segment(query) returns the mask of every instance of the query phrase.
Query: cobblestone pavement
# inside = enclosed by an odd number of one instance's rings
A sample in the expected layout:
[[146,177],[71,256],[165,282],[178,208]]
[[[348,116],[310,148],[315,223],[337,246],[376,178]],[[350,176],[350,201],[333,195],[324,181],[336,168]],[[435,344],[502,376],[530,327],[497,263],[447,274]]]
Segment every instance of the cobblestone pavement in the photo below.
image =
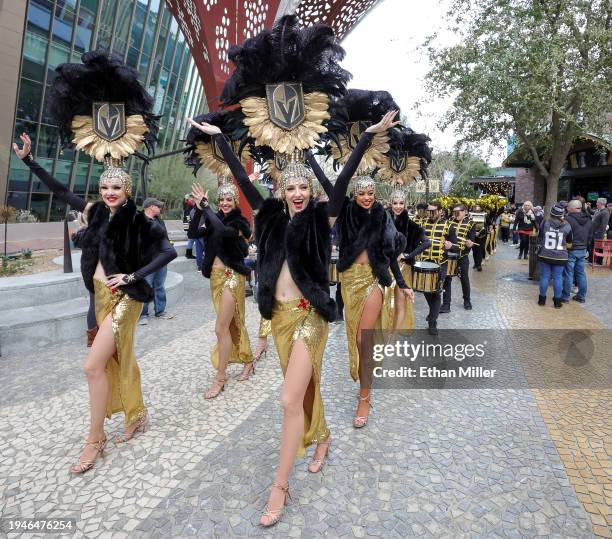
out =
[[[364,430],[352,429],[358,387],[349,378],[344,325],[331,324],[321,387],[333,439],[329,459],[320,475],[308,474],[305,459],[296,461],[290,484],[293,497],[280,524],[267,531],[257,526],[274,475],[282,417],[279,402],[282,377],[273,346],[249,382],[232,381],[218,399],[206,402],[202,397],[214,374],[208,359],[214,340],[214,318],[208,285],[195,271],[186,277],[185,301],[172,320],[156,320],[138,328],[137,347],[145,397],[151,416],[150,429],[123,446],[112,446],[104,459],[84,476],[71,477],[67,470],[80,452],[87,425],[87,387],[80,368],[86,352],[83,334],[75,342],[40,350],[37,354],[0,361],[0,413],[4,426],[0,446],[0,492],[2,517],[76,517],[79,536],[90,537],[367,537],[610,537],[612,494],[610,390],[517,389],[433,390],[376,390],[370,422]],[[452,312],[440,316],[440,328],[549,328],[594,330],[611,327],[609,296],[612,273],[589,275],[589,304],[570,303],[560,310],[537,307],[537,286],[526,278],[526,262],[514,260],[516,250],[502,245],[481,273],[472,274],[474,311],[463,311],[457,282]],[[247,323],[254,347],[259,320],[256,304],[247,299]],[[417,327],[425,327],[426,303],[420,294],[416,302]],[[122,430],[122,416],[107,422],[107,434]]]

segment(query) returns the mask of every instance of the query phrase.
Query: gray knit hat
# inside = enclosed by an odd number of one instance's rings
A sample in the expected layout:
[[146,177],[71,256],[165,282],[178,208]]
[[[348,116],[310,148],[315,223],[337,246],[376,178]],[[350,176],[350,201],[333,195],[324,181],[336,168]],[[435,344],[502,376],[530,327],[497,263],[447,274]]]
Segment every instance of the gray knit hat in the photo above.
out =
[[555,204],[551,210],[551,214],[550,212],[551,217],[555,217],[559,218],[563,217],[565,213],[565,209],[559,204]]

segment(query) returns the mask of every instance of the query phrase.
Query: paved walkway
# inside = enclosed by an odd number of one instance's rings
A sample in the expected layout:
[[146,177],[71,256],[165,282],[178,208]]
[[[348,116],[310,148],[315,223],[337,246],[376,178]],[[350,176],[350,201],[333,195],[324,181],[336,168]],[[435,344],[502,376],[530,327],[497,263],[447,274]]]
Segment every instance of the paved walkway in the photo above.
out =
[[[137,355],[142,370],[144,395],[151,414],[150,429],[123,446],[111,447],[105,459],[83,477],[70,477],[67,470],[79,453],[87,424],[87,387],[80,368],[86,351],[83,338],[65,345],[42,349],[36,354],[0,362],[0,413],[4,425],[0,448],[1,516],[75,517],[82,537],[316,537],[592,537],[612,537],[612,431],[609,420],[611,390],[514,389],[438,390],[377,390],[369,426],[359,431],[351,427],[358,387],[349,378],[344,325],[331,325],[323,372],[323,396],[333,440],[329,461],[320,475],[306,473],[307,461],[297,460],[291,480],[292,500],[281,523],[267,531],[257,526],[274,475],[282,417],[279,402],[282,377],[273,346],[249,382],[231,382],[219,398],[206,402],[202,397],[214,374],[208,360],[214,337],[214,320],[207,283],[195,271],[186,277],[185,302],[172,321],[155,320],[138,330]],[[462,310],[457,286],[452,313],[440,316],[440,327],[507,329],[560,328],[611,329],[612,315],[609,299],[612,272],[589,275],[590,299],[585,307],[572,302],[560,310],[537,308],[537,287],[525,278],[526,262],[514,260],[516,250],[502,245],[482,273],[473,273],[473,312]],[[247,320],[254,347],[259,319],[256,305],[247,299]],[[417,327],[425,328],[426,303],[420,294],[416,301]],[[107,433],[121,431],[123,418],[117,416],[107,423]]]

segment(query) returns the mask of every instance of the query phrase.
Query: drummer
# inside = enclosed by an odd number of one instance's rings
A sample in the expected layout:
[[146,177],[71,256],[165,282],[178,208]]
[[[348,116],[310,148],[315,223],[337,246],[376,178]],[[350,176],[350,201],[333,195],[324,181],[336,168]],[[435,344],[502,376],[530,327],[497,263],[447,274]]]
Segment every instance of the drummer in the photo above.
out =
[[427,220],[427,209],[428,205],[425,203],[418,203],[416,206],[416,215],[413,220],[415,223],[421,226],[423,225],[423,222]]
[[[464,304],[464,309],[471,310],[472,306],[470,297],[469,264],[469,254],[471,249],[474,244],[476,231],[473,223],[469,217],[466,206],[462,204],[456,204],[453,208],[453,217],[449,220],[450,226],[454,230],[457,240],[459,252],[458,251],[457,274],[461,282]],[[444,290],[442,306],[439,311],[441,313],[450,313],[451,297],[452,276],[447,275],[444,282]]]
[[457,241],[454,227],[450,227],[450,222],[442,218],[442,209],[439,202],[430,202],[427,207],[427,219],[419,223],[424,229],[427,236],[432,242],[429,248],[424,251],[419,257],[419,260],[434,263],[440,265],[439,276],[439,284],[437,292],[428,292],[424,293],[427,302],[429,307],[429,313],[427,317],[429,334],[434,335],[438,335],[437,320],[441,304],[441,284],[445,282],[447,271],[447,251],[458,252]]

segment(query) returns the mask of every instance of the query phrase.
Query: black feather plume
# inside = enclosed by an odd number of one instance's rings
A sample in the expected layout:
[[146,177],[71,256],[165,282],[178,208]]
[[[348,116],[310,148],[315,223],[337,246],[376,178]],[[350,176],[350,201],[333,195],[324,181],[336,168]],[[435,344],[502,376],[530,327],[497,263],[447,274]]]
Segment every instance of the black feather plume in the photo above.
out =
[[153,100],[138,80],[138,72],[125,64],[121,58],[102,49],[82,54],[82,64],[70,63],[60,64],[56,69],[57,74],[51,85],[48,104],[49,113],[58,125],[63,143],[68,143],[71,138],[71,123],[74,115],[92,115],[92,103],[102,101],[125,103],[126,116],[138,114],[142,115],[149,130],[145,137],[145,147],[152,154],[157,138],[159,116],[152,115]]
[[320,91],[332,96],[342,96],[346,90],[346,83],[352,78],[349,72],[340,67],[339,62],[344,58],[345,52],[337,42],[333,30],[328,26],[317,24],[307,28],[301,27],[296,15],[286,15],[279,20],[271,30],[265,30],[241,44],[233,46],[229,52],[229,59],[235,64],[235,70],[224,85],[221,100],[224,106],[230,106],[249,96],[265,97],[265,84],[289,81],[302,82],[304,92]]

